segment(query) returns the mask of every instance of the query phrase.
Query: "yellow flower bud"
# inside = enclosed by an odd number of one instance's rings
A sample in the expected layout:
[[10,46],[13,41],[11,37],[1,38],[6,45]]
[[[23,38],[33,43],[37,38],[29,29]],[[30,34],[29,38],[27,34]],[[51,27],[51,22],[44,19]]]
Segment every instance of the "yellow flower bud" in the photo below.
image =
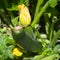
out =
[[19,13],[19,18],[20,22],[24,28],[25,27],[28,26],[31,22],[31,17],[28,9],[23,3],[22,5],[18,5]]
[[13,55],[16,56],[22,56],[23,53],[22,52],[17,49],[19,48],[14,48],[12,52]]

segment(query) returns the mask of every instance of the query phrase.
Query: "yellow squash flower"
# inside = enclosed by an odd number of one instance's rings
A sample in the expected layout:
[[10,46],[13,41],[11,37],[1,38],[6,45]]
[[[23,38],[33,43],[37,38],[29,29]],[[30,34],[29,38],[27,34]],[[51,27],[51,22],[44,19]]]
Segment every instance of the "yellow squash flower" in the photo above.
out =
[[22,52],[17,49],[19,48],[14,48],[12,52],[13,55],[16,56],[22,56],[23,53]]
[[28,26],[31,22],[31,17],[28,9],[23,3],[22,5],[18,5],[19,13],[19,18],[20,22],[24,28],[25,27]]

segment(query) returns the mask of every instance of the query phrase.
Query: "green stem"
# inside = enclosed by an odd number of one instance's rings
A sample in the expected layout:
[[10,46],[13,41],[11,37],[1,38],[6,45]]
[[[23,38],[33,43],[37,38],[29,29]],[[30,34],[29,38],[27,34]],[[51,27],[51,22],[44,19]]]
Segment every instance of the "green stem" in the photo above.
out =
[[47,37],[48,39],[50,36],[49,37],[50,33],[50,26],[51,24],[48,16],[46,12],[44,15],[44,20],[45,18],[44,22],[45,20],[45,29]]
[[[7,9],[9,5],[8,4],[7,0],[4,0],[5,8]],[[11,12],[12,11],[8,11],[8,12],[10,15],[12,19],[14,16]]]
[[3,19],[11,29],[12,28],[14,27],[10,24],[9,20],[4,13],[0,10],[0,14]]
[[52,39],[54,30],[54,25],[53,21],[51,27],[50,38],[50,45],[52,43]]
[[6,17],[5,13],[0,10],[0,14],[6,23],[9,24],[8,18]]
[[35,18],[38,13],[40,8],[39,8],[43,2],[43,0],[38,0],[35,12],[34,20]]
[[39,19],[45,11],[46,9],[49,5],[49,1],[48,0],[41,10],[37,16],[36,16],[31,25],[32,27],[36,26],[34,25],[39,22]]

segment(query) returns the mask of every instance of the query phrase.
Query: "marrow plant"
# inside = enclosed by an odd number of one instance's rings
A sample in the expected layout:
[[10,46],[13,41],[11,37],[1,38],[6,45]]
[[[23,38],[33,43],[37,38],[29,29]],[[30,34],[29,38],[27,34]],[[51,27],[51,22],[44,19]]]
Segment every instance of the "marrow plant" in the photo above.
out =
[[[33,60],[49,60],[47,59],[52,60],[58,60],[60,57],[60,44],[58,45],[56,45],[56,43],[60,35],[60,30],[59,30],[56,32],[54,28],[55,24],[58,20],[57,15],[55,15],[56,12],[51,13],[53,12],[51,11],[56,11],[52,9],[56,9],[54,8],[58,5],[58,1],[60,0],[46,0],[48,1],[42,0],[38,0],[37,3],[34,16],[33,21],[32,19],[28,8],[29,0],[26,0],[24,4],[24,0],[20,0],[21,3],[17,3],[19,4],[15,6],[16,9],[13,8],[15,7],[10,8],[6,5],[8,4],[8,2],[4,0],[5,2],[5,7],[8,7],[7,9],[9,14],[12,16],[10,16],[11,18],[11,22],[5,15],[5,13],[3,9],[0,9],[0,14],[4,20],[8,25],[11,29],[13,39],[15,40],[17,46],[22,50],[24,54],[23,55],[24,59],[23,57],[24,60],[26,56],[27,57],[26,59],[28,60],[30,58]],[[44,35],[39,32],[39,23],[41,20],[42,15],[44,17],[43,19],[45,23],[45,30],[46,34]],[[17,11],[19,14],[19,16],[15,17],[12,12],[13,11]],[[26,54],[29,56],[24,55]]]

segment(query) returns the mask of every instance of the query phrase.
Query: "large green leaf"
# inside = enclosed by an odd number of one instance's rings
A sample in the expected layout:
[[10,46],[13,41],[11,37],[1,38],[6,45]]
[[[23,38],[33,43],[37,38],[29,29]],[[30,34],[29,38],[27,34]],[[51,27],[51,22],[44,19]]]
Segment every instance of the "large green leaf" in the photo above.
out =
[[38,43],[34,35],[33,31],[31,27],[28,27],[26,28],[22,30],[21,29],[19,33],[17,33],[13,31],[12,32],[13,37],[17,43],[18,43],[26,50],[30,52],[40,52],[42,49],[42,45],[39,41]]

